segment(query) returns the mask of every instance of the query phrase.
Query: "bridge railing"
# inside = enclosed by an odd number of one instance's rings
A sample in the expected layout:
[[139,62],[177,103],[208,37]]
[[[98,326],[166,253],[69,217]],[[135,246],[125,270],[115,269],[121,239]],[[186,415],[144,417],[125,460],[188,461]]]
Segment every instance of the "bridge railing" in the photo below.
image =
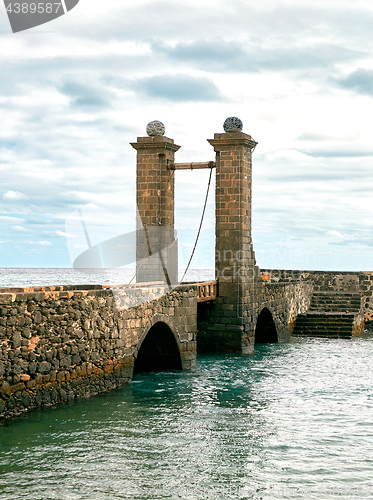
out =
[[204,282],[197,282],[196,284],[198,289],[198,293],[197,302],[203,302],[208,301],[215,300],[218,294],[218,282],[216,281],[208,281]]
[[155,281],[153,282],[142,282],[138,283],[122,284],[118,284],[102,285],[103,290],[104,289],[109,289],[113,290],[118,289],[123,289],[132,288],[130,289],[139,288],[143,288],[157,286],[167,286],[166,282],[162,281]]
[[[194,282],[191,284],[197,285],[197,289],[198,293],[197,298],[197,302],[203,302],[208,301],[215,300],[218,294],[218,281],[206,281],[204,282]],[[166,286],[166,282],[143,282],[145,283],[124,284],[120,284],[102,285],[102,289],[109,289],[114,290],[118,289],[150,287],[155,286]],[[183,284],[187,285],[187,283],[181,283]]]

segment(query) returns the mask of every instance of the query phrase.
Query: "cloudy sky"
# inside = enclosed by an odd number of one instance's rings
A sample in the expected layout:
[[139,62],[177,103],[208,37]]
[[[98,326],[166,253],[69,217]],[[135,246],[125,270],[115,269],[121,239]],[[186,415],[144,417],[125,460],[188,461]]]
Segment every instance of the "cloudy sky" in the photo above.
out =
[[[135,227],[135,171],[136,153],[129,144],[145,134],[146,123],[157,118],[166,125],[166,135],[182,146],[175,161],[213,161],[213,150],[206,140],[221,131],[225,117],[240,116],[246,132],[259,142],[253,156],[253,241],[260,267],[338,270],[373,270],[373,147],[372,143],[373,49],[373,8],[370,0],[262,0],[258,3],[238,0],[191,0],[176,2],[153,0],[122,1],[83,0],[66,15],[32,30],[12,34],[3,3],[0,8],[0,267],[71,267],[70,255],[84,250],[85,241],[74,233],[72,220],[78,208],[83,215],[93,244],[130,230]],[[176,217],[184,263],[194,242],[207,185],[207,171],[177,172]],[[199,247],[191,267],[214,267],[214,208],[212,191]]]

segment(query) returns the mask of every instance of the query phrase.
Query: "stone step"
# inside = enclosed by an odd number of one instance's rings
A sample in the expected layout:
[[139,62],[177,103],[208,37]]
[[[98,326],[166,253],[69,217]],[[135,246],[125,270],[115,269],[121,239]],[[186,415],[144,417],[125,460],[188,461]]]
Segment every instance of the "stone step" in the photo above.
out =
[[356,300],[343,300],[345,301],[337,300],[328,300],[330,301],[322,300],[315,300],[311,299],[311,306],[319,305],[326,306],[340,306],[338,305],[345,306],[360,307],[360,299]]
[[361,292],[357,291],[353,291],[335,290],[328,290],[326,291],[314,291],[313,294],[319,296],[325,296],[329,295],[340,296],[359,296]]
[[311,331],[305,330],[298,330],[292,333],[294,337],[300,336],[318,338],[352,338],[352,331],[326,330],[315,330]]
[[300,327],[297,326],[294,330],[293,335],[303,334],[301,333],[308,334],[313,333],[315,334],[323,332],[340,332],[346,334],[351,334],[352,332],[352,327],[350,326],[349,328],[345,327],[331,326],[327,326],[323,325],[318,327],[313,328],[304,326]]
[[355,305],[343,304],[344,305],[336,304],[334,305],[311,305],[309,309],[310,312],[337,312],[344,313],[342,312],[353,313],[358,313],[360,309],[360,303],[359,306]]
[[329,338],[350,338],[352,335],[353,323],[356,315],[351,313],[329,312],[308,312],[308,313],[298,315],[296,321],[293,333],[294,336],[324,337]]
[[310,305],[309,312],[341,312],[355,313],[359,312],[361,304],[360,293],[358,292],[343,292],[339,291],[337,292],[330,291],[326,292],[314,292],[312,296]]
[[338,322],[346,320],[348,322],[352,322],[355,316],[355,313],[337,312],[326,312],[312,311],[304,314],[299,314],[297,318],[300,321],[304,320],[308,322],[315,322],[317,323],[321,321],[333,322],[338,321]]
[[352,337],[352,332],[347,333],[336,331],[328,331],[326,332],[319,331],[315,332],[301,332],[293,333],[293,336],[301,337],[320,338],[338,338],[351,339]]
[[356,305],[360,304],[360,297],[350,299],[342,298],[336,297],[338,298],[332,297],[322,298],[316,297],[312,297],[311,302],[317,304],[356,304]]
[[361,295],[357,292],[352,293],[352,292],[343,293],[337,292],[314,292],[313,294],[313,298],[316,299],[321,300],[346,301],[350,301],[359,300],[360,296]]
[[304,336],[315,337],[333,335],[347,337],[352,337],[352,328],[348,329],[327,328],[309,329],[301,328],[299,329],[294,329],[293,336]]
[[351,338],[353,333],[354,324],[354,320],[361,307],[361,296],[359,292],[333,291],[327,291],[323,292],[314,292],[311,298],[310,306],[306,314],[298,314],[293,331],[293,336],[304,336],[326,338]]

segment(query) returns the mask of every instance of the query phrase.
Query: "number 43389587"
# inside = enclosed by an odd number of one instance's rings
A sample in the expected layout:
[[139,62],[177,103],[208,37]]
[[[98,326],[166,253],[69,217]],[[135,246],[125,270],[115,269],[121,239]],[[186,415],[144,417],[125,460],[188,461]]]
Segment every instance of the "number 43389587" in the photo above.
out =
[[55,3],[14,3],[10,2],[6,9],[10,13],[16,13],[14,14],[22,13],[26,14],[31,13],[31,14],[36,13],[41,13],[39,14],[46,13],[50,14],[53,13],[58,13],[59,8],[63,9],[61,2]]

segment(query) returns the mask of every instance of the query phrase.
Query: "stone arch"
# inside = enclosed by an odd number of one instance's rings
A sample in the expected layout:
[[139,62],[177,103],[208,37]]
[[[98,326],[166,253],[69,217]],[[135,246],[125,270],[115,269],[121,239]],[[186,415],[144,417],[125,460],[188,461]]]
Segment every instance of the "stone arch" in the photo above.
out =
[[256,324],[255,333],[255,344],[260,343],[274,343],[278,342],[278,329],[275,322],[273,313],[267,305],[264,305],[261,309],[258,315]]
[[143,331],[135,351],[135,357],[134,372],[158,371],[171,370],[182,370],[182,362],[180,352],[180,339],[176,328],[168,316],[160,314],[156,314],[148,323]]

